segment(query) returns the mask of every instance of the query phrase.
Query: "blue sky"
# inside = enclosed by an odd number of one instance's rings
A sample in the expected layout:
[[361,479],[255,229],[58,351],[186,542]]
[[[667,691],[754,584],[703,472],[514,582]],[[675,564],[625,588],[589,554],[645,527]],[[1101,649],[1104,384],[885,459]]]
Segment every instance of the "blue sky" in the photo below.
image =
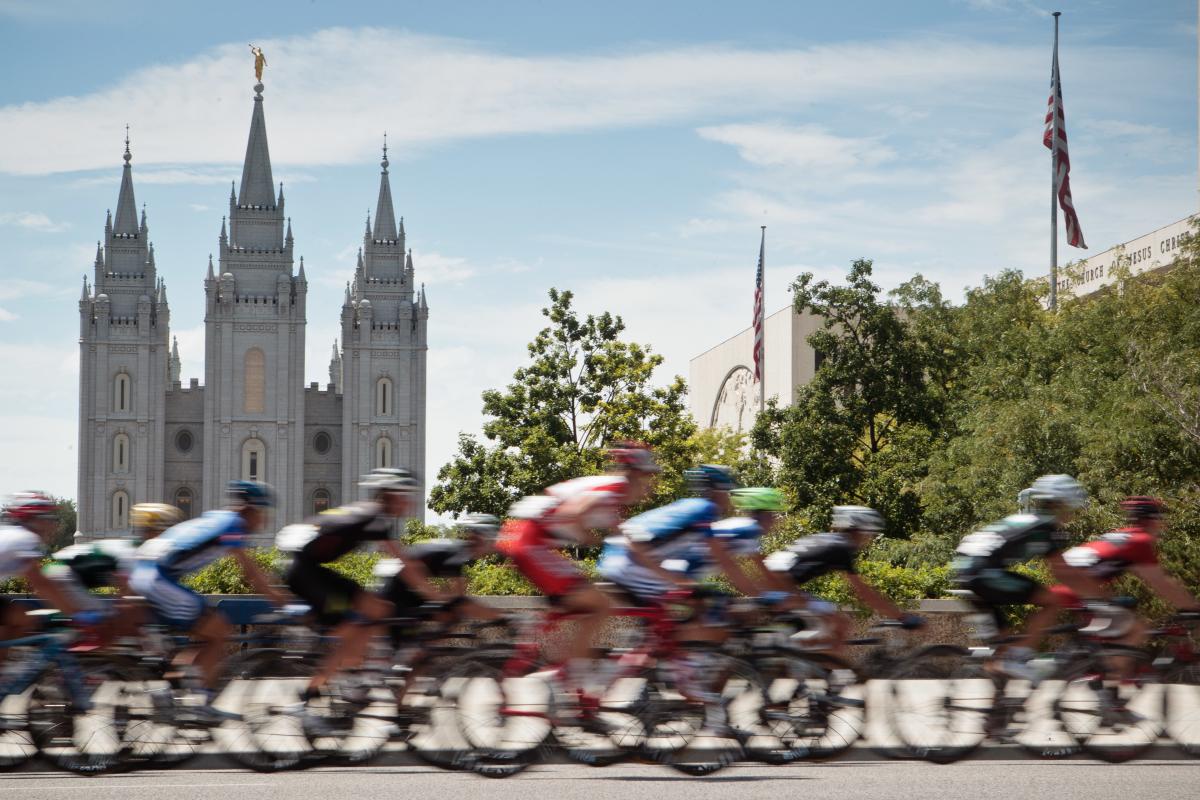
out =
[[[253,83],[247,41],[267,51],[266,111],[272,156],[310,282],[307,379],[324,381],[341,299],[367,210],[375,204],[381,131],[390,135],[393,191],[430,303],[428,471],[451,456],[457,431],[479,429],[479,391],[506,382],[541,320],[537,312],[550,285],[576,290],[582,310],[621,313],[632,335],[665,355],[667,375],[687,373],[687,360],[747,325],[759,224],[768,224],[768,306],[786,305],[788,281],[805,269],[836,280],[854,257],[874,257],[880,282],[889,288],[920,271],[955,296],[1006,266],[1044,274],[1047,256],[1048,152],[1040,144],[1050,62],[1051,5],[1035,0],[917,2],[671,2],[113,3],[0,0],[0,206],[0,365],[0,492],[35,485],[69,496],[75,494],[78,292],[118,189],[125,123],[131,126],[136,199],[145,205],[188,377],[202,375],[202,277],[245,146]],[[1062,65],[1075,197],[1084,233],[1094,253],[1193,213],[1197,203],[1196,5],[1190,0],[1139,3],[1064,1]]]

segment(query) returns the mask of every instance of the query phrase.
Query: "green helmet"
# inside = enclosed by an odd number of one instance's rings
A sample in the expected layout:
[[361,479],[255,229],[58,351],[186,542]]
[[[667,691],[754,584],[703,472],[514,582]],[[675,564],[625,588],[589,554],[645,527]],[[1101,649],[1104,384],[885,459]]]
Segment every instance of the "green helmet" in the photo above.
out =
[[733,504],[739,511],[752,512],[764,511],[771,512],[781,512],[785,510],[786,505],[784,496],[778,489],[767,487],[747,487],[735,489],[731,492],[731,500]]

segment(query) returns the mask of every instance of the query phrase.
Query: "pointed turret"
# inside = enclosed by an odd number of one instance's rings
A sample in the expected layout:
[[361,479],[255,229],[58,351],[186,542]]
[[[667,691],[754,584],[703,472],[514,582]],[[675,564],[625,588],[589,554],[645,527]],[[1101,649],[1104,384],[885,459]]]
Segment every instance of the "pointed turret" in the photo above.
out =
[[291,223],[290,216],[287,219],[287,228],[285,238],[285,243],[289,245],[293,244],[293,236]]
[[209,255],[208,262],[206,277],[206,281],[214,281],[215,279],[213,259],[211,252]]
[[223,244],[227,242],[228,238],[227,234],[226,219],[224,216],[222,220],[221,230],[219,236],[219,242]]
[[95,261],[95,265],[98,269],[103,266],[103,253],[102,246],[100,241],[98,241],[97,245]]
[[377,241],[395,241],[397,237],[397,232],[389,179],[386,137],[385,133],[381,166],[381,178],[374,225],[373,238]]
[[83,282],[81,298],[79,298],[83,301],[89,300],[89,295],[87,279],[86,273],[83,277]]
[[301,255],[298,274],[298,278],[301,283],[307,283],[306,279],[305,270],[304,259]]
[[133,237],[139,233],[138,219],[132,179],[130,145],[127,128],[126,134],[123,171],[115,219],[112,224],[113,233],[119,236]]
[[168,379],[171,384],[176,384],[180,383],[181,366],[181,361],[179,353],[177,338],[174,338],[168,364]]
[[276,203],[277,208],[281,210],[284,208],[285,203],[284,198],[283,183],[280,181],[278,195]]
[[239,196],[237,202],[238,206],[269,208],[275,205],[274,184],[271,167],[261,89],[261,84],[257,84],[251,123],[244,163]]

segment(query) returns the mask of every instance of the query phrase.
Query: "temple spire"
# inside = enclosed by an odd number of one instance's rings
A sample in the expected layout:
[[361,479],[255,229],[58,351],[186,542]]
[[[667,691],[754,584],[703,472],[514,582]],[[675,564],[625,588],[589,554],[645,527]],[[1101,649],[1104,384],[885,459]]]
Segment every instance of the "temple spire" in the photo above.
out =
[[255,206],[265,208],[273,207],[276,203],[263,107],[262,84],[257,84],[252,117],[238,199],[238,206]]
[[123,156],[124,164],[115,219],[113,223],[113,232],[118,235],[135,236],[140,232],[132,179],[130,143],[128,129],[126,125],[125,151]]
[[383,156],[381,162],[381,176],[373,236],[374,240],[391,241],[397,240],[397,234],[395,218],[389,180],[386,135],[384,133]]

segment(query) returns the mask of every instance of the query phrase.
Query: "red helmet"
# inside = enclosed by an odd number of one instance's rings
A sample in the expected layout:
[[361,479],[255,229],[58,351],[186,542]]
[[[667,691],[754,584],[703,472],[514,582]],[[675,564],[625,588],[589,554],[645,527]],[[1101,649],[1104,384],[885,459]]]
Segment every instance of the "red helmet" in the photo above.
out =
[[634,470],[646,473],[657,473],[661,471],[661,467],[656,462],[649,446],[643,443],[631,441],[621,441],[612,446],[607,452],[607,457],[613,465],[628,470]]
[[3,513],[16,522],[23,524],[41,518],[52,517],[56,515],[57,505],[53,499],[39,492],[20,492],[13,495],[6,503],[3,509]]
[[1160,518],[1166,514],[1166,506],[1160,499],[1149,496],[1131,496],[1122,501],[1121,506],[1128,520],[1134,522],[1150,519]]

